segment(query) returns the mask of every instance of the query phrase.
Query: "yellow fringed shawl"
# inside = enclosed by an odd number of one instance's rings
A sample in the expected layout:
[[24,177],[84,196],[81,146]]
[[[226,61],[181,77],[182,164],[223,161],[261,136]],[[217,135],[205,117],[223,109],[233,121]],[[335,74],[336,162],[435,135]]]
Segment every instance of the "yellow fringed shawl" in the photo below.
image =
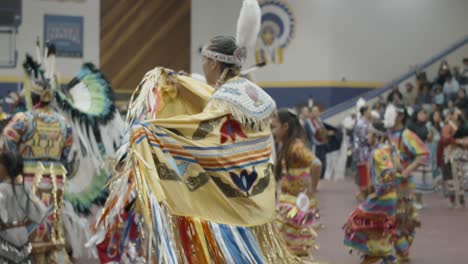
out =
[[[140,95],[131,102],[128,121],[135,124],[130,130],[129,143],[126,148],[126,157],[122,172],[113,178],[111,185],[110,205],[115,209],[122,208],[128,201],[121,200],[125,190],[121,182],[122,178],[134,184],[137,195],[137,206],[143,215],[146,222],[150,224],[151,214],[149,209],[151,194],[166,205],[172,215],[194,217],[214,222],[239,226],[255,226],[269,222],[274,218],[275,208],[274,191],[275,189],[270,160],[272,145],[268,123],[276,107],[270,97],[254,84],[247,80],[238,78],[228,82],[215,92],[210,86],[184,76],[175,76],[176,84],[167,81],[167,70],[157,68],[147,74],[137,90]],[[139,123],[143,119],[151,119]]]

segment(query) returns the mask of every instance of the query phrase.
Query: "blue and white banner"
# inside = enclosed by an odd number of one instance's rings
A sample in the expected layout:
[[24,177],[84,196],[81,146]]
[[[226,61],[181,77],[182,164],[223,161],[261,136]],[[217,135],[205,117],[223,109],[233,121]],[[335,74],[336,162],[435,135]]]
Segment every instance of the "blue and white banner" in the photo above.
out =
[[287,2],[283,0],[260,0],[259,2],[262,12],[260,33],[258,37],[256,51],[256,60],[257,64],[262,63],[266,63],[283,64],[283,53],[294,36],[295,30],[295,19],[291,8]]
[[70,16],[48,15],[44,15],[44,41],[52,42],[56,47],[56,53],[58,57],[68,57],[79,58],[83,57],[83,16]]

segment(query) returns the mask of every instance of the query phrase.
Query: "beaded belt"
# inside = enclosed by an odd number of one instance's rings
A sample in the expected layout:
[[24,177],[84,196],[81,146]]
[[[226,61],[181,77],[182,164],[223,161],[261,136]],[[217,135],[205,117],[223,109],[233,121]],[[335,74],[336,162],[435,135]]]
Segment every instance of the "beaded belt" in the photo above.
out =
[[9,229],[23,227],[29,226],[28,225],[32,222],[28,221],[15,221],[11,223],[0,223],[0,231],[3,231]]

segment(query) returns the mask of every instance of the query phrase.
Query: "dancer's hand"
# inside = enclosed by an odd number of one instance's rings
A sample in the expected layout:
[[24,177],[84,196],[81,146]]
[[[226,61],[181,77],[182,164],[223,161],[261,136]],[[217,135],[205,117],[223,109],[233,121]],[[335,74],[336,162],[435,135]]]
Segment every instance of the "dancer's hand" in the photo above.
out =
[[410,176],[410,173],[408,169],[404,169],[406,170],[403,170],[402,175],[402,177],[406,179],[407,178]]
[[178,85],[178,81],[176,77],[174,77],[178,74],[177,73],[173,71],[169,72],[167,76],[168,76],[166,80],[168,84],[176,86]]
[[190,75],[186,72],[182,70],[180,70],[177,74],[185,76],[189,76]]

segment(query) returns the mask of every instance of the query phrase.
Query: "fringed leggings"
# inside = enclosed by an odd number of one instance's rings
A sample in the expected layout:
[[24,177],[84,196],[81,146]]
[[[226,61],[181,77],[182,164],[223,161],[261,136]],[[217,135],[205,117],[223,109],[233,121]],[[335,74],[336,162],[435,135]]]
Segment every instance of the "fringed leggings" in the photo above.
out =
[[402,259],[406,259],[409,258],[409,252],[412,244],[415,238],[415,229],[420,226],[420,222],[418,214],[414,207],[414,188],[413,179],[411,176],[398,185],[398,191],[397,214],[397,231],[394,246],[397,256]]

